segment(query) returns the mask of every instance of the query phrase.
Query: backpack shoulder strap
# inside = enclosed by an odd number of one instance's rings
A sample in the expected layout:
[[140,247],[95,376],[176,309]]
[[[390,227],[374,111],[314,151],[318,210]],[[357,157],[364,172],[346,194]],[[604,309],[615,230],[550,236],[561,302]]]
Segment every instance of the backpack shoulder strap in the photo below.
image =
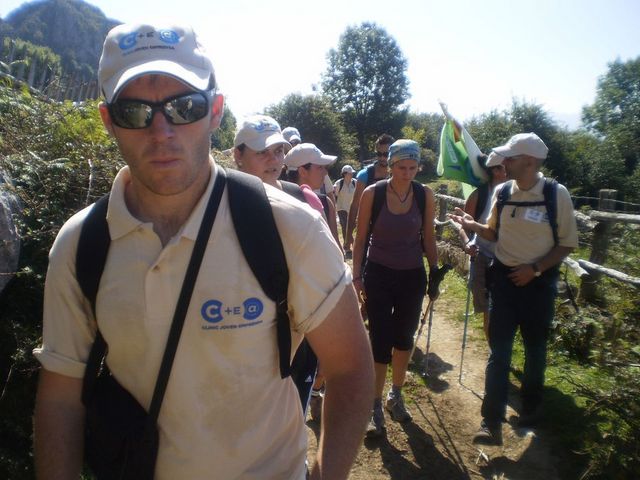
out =
[[327,195],[323,193],[316,194],[320,200],[322,204],[325,215],[325,216],[328,220],[330,216],[329,205]]
[[292,182],[286,181],[280,181],[280,183],[284,192],[305,203],[308,203],[306,198],[300,186]]
[[384,179],[376,182],[374,190],[374,196],[370,221],[369,233],[372,231],[375,224],[386,199],[386,188],[388,180]]
[[109,198],[108,194],[99,199],[92,207],[83,223],[78,243],[76,255],[76,278],[85,297],[90,301],[94,314],[98,288],[106,260],[110,244],[109,228],[106,219]]
[[374,162],[373,164],[368,166],[367,169],[367,181],[366,186],[372,185],[372,184],[376,183],[375,175],[375,171],[376,165]]
[[479,186],[477,190],[478,193],[476,205],[473,217],[476,219],[481,215],[485,208],[488,200],[489,186],[488,182]]
[[498,239],[501,220],[501,214],[504,206],[509,199],[511,194],[511,189],[513,180],[508,180],[503,184],[498,193],[497,197],[497,201],[496,208],[497,206],[496,233],[496,239]]
[[344,178],[342,178],[338,180],[338,193],[341,192],[342,189],[344,185]]
[[[106,218],[109,196],[108,194],[99,199],[90,210],[82,225],[77,247],[76,258],[76,278],[83,293],[90,303],[95,319],[96,317],[96,302],[99,285],[106,261],[110,244],[110,235]],[[94,390],[94,386],[107,350],[107,345],[98,328],[94,342],[90,351],[83,379],[82,394],[82,402],[87,405]]]
[[413,179],[412,184],[414,198],[421,214],[421,219],[424,218],[424,214],[426,207],[426,196],[424,186],[420,183],[414,180]]
[[549,224],[552,230],[554,245],[558,245],[559,241],[558,236],[557,213],[557,187],[558,183],[555,179],[547,178],[545,176],[545,182],[543,188],[543,193]]
[[276,322],[280,372],[283,379],[290,375],[291,334],[289,323],[287,299],[289,276],[284,249],[277,228],[270,203],[267,197],[262,181],[257,177],[230,169],[226,171],[228,179],[228,193],[231,216],[241,249],[252,271],[266,295],[276,303]]

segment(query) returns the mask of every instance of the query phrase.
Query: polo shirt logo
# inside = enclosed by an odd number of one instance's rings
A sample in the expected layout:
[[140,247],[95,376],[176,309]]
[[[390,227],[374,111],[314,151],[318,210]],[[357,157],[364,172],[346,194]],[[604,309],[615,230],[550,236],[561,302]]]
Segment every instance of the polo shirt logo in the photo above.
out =
[[[202,317],[207,323],[202,325],[202,329],[207,330],[222,330],[249,327],[262,323],[262,320],[257,320],[264,311],[264,304],[259,298],[251,297],[243,301],[241,305],[226,305],[221,301],[214,299],[209,300],[203,303],[200,311]],[[220,325],[217,325],[226,319],[227,321]]]

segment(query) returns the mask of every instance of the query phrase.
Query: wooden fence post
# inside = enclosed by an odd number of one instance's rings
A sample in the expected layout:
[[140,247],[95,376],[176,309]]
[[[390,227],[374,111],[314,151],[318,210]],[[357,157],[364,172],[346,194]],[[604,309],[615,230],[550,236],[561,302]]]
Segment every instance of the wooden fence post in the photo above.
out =
[[[593,230],[592,239],[592,245],[589,262],[604,266],[606,261],[611,231],[614,223],[610,221],[598,221]],[[589,274],[582,277],[580,289],[580,298],[585,301],[592,303],[597,302],[598,291],[597,287],[601,277],[600,273],[591,270]],[[617,191],[609,189],[604,189],[599,192],[599,201],[598,210],[602,211],[615,210]]]
[[[441,197],[439,199],[439,209],[438,218],[439,222],[444,222],[448,219],[446,218],[447,212],[447,201]],[[444,225],[437,225],[436,228],[436,240],[441,241],[443,232],[444,228]],[[442,195],[448,195],[448,188],[446,184],[441,184],[438,189],[438,193]]]

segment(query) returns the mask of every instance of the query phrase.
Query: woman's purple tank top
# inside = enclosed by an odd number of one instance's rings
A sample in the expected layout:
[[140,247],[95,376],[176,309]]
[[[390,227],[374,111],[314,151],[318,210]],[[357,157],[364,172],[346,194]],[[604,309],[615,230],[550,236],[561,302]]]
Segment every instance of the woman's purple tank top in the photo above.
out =
[[410,210],[406,213],[397,215],[390,212],[385,201],[372,231],[368,253],[368,259],[389,268],[400,270],[406,270],[418,268],[423,266],[422,249],[420,232],[422,228],[422,220],[420,211],[414,198]]

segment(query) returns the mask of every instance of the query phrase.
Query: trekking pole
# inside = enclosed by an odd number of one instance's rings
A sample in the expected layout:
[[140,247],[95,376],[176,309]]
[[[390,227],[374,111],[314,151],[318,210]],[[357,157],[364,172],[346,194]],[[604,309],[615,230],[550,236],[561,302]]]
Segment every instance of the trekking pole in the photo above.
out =
[[[430,349],[430,343],[432,326],[433,314],[435,300],[430,300],[428,307],[429,316],[428,323],[427,340],[425,357],[424,364],[424,374],[427,375],[428,373],[429,353]],[[452,266],[449,264],[444,264],[440,267],[439,272],[440,277],[439,282],[441,282],[448,271],[452,269]]]
[[427,375],[428,373],[429,354],[430,348],[430,343],[432,326],[433,314],[433,308],[434,302],[430,300],[429,305],[429,312],[428,327],[427,340],[425,357],[424,364],[424,374]]
[[412,359],[419,339],[422,333],[424,326],[426,322],[427,316],[431,308],[431,304],[432,302],[430,298],[424,313],[422,316],[420,323],[420,326],[414,338],[413,346],[411,352],[409,359],[410,360]]
[[[458,383],[461,384],[462,375],[463,367],[464,353],[466,346],[466,340],[468,323],[470,304],[471,293],[470,288],[470,277],[471,271],[469,271],[467,282],[467,289],[466,304],[464,324],[462,344],[461,353],[460,367]],[[473,259],[470,260],[473,261]]]

